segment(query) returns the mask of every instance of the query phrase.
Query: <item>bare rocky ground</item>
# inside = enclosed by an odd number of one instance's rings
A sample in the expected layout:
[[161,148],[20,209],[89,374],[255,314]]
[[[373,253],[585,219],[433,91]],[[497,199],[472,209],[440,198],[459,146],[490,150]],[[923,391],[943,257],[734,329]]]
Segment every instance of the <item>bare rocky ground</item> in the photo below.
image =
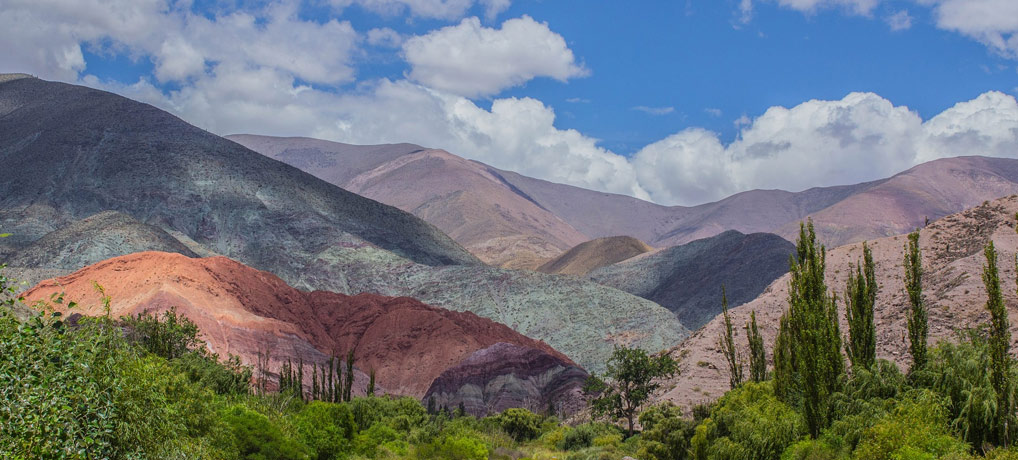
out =
[[[923,291],[929,314],[930,346],[941,340],[954,340],[957,330],[979,327],[988,323],[989,315],[985,308],[986,297],[981,275],[984,262],[983,247],[990,239],[996,245],[1003,291],[1012,325],[1012,339],[1018,343],[1018,303],[1015,262],[1018,240],[1015,217],[1018,212],[1018,196],[1011,195],[932,222],[921,230],[920,242],[924,268]],[[906,323],[908,304],[904,289],[903,255],[906,235],[870,240],[876,267],[876,276],[879,286],[875,316],[878,358],[894,361],[904,372],[910,364]],[[671,401],[687,408],[694,404],[718,398],[728,389],[728,378],[723,356],[717,343],[724,322],[716,317],[670,353],[680,361],[681,373],[657,399]],[[773,282],[757,299],[732,309],[733,324],[738,325],[735,338],[744,357],[748,352],[743,325],[748,322],[751,310],[755,312],[770,360],[780,317],[787,307],[788,274]],[[861,243],[834,248],[827,253],[827,286],[843,298],[850,265],[858,263],[862,256]],[[839,302],[842,335],[847,335],[843,302]]]

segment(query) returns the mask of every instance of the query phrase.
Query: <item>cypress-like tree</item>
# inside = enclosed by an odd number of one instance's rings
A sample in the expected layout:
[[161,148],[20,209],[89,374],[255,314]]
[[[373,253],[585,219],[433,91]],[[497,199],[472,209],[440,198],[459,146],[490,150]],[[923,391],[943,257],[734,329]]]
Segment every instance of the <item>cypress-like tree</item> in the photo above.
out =
[[328,375],[326,381],[323,398],[324,401],[330,402],[334,402],[334,374],[335,370],[334,361],[334,357],[330,356],[327,367],[328,367]]
[[369,372],[369,380],[366,393],[369,396],[374,396],[375,390],[375,372],[373,368]]
[[718,343],[726,359],[728,365],[730,380],[730,388],[735,389],[743,380],[743,369],[742,364],[739,360],[738,354],[734,340],[732,322],[728,310],[728,305],[727,298],[724,286],[722,286],[722,301],[724,324],[725,328],[722,332],[718,339]]
[[304,365],[303,364],[302,358],[299,358],[298,364],[296,388],[298,397],[299,397],[303,400],[304,399],[303,384],[304,379],[303,376]]
[[858,266],[854,267],[854,274],[850,268],[846,291],[846,318],[849,328],[849,342],[845,348],[854,369],[858,368],[865,369],[871,368],[875,362],[875,347],[874,307],[878,288],[875,277],[875,268],[871,250],[864,241],[863,246],[863,260]]
[[346,373],[347,377],[345,383],[343,399],[345,401],[350,401],[352,394],[352,386],[354,382],[354,372],[353,370],[354,354],[353,350],[349,350],[348,353],[346,363]]
[[799,397],[797,364],[794,359],[788,315],[784,313],[780,318],[778,334],[775,341],[773,354],[774,358],[774,379],[775,395],[781,400],[794,407],[799,407]]
[[[1000,443],[1006,447],[1008,443],[1008,436],[1013,416],[1011,408],[1011,386],[1009,370],[1011,366],[1009,352],[1010,336],[1008,315],[1000,287],[999,274],[997,266],[997,255],[994,244],[991,240],[984,248],[986,263],[983,267],[983,279],[988,299],[986,305],[991,317],[989,344],[991,363],[991,383],[996,394],[998,419],[997,436]],[[1018,256],[1016,256],[1016,268],[1018,268]]]
[[766,378],[766,371],[767,367],[765,350],[762,336],[760,335],[755,317],[755,311],[751,311],[751,320],[747,327],[747,335],[750,353],[750,379],[755,382],[763,382]]
[[334,356],[336,372],[337,373],[336,380],[336,386],[334,389],[332,402],[342,402],[343,398],[344,381],[342,368],[340,359]]
[[910,307],[907,325],[910,343],[910,351],[913,361],[910,373],[925,366],[927,362],[928,316],[922,293],[922,277],[921,252],[919,244],[919,231],[915,230],[908,235],[908,240],[905,246],[904,264],[905,276],[905,287]]
[[[794,367],[782,366],[781,373],[791,369],[792,373],[779,377],[785,381],[783,390],[786,403],[800,402],[810,435],[815,439],[832,419],[829,403],[830,396],[839,390],[840,379],[844,372],[844,362],[841,353],[841,339],[837,317],[836,298],[829,295],[825,280],[826,249],[817,242],[813,223],[801,224],[796,254],[790,261],[789,308],[784,315],[787,319],[787,325],[783,324],[779,339],[787,341],[786,350],[776,349],[776,357],[779,351],[788,353]],[[794,389],[799,393],[799,398],[790,392]],[[789,382],[796,382],[793,387]]]
[[312,384],[310,398],[312,401],[320,399],[319,390],[320,389],[319,384],[318,373],[317,371],[318,367],[317,363],[312,364]]

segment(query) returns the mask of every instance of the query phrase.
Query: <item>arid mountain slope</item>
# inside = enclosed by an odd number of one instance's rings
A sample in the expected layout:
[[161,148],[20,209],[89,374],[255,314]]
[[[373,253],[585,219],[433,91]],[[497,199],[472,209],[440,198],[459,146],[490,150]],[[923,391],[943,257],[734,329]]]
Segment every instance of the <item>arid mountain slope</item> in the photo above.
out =
[[[688,332],[665,308],[632,295],[583,280],[562,281],[553,276],[487,267],[437,228],[408,213],[346,191],[303,172],[194,127],[158,109],[102,91],[33,79],[0,82],[0,162],[17,173],[0,183],[0,228],[14,236],[0,240],[9,253],[29,246],[54,231],[102,211],[117,211],[172,236],[197,255],[222,255],[276,275],[298,289],[417,297],[428,304],[459,311],[472,311],[548,343],[588,369],[599,369],[615,344],[622,343],[658,350],[676,345]],[[43,260],[40,266],[20,267],[20,272],[34,279],[56,269]],[[79,262],[95,263],[98,253],[84,256]],[[53,239],[73,247],[73,238]],[[146,247],[141,244],[120,249],[134,251]]]
[[[962,157],[932,161],[886,179],[859,184],[813,188],[799,192],[776,190],[752,190],[699,206],[662,206],[633,198],[549,182],[496,169],[443,152],[443,160],[414,161],[411,157],[430,158],[429,150],[408,144],[381,146],[355,146],[315,140],[241,135],[230,138],[356,192],[411,211],[442,228],[484,260],[517,267],[533,268],[533,256],[570,248],[564,235],[579,233],[581,241],[618,235],[634,237],[656,247],[670,247],[732,230],[744,233],[768,232],[794,239],[799,221],[813,216],[824,243],[833,246],[902,233],[923,223],[992,199],[1018,192],[1018,160],[980,157]],[[490,226],[492,244],[479,243],[477,235],[486,235]],[[419,179],[428,186],[416,188],[405,182]],[[466,230],[469,222],[489,222],[472,230]],[[354,184],[354,176],[363,174],[372,179]],[[475,176],[496,177],[497,181],[467,179]],[[520,206],[506,208],[506,200],[516,200]]]
[[595,269],[620,262],[653,250],[650,246],[632,237],[621,236],[601,238],[582,243],[540,266],[536,270],[545,273],[577,275],[584,275]]
[[481,163],[470,161],[441,150],[431,150],[408,144],[357,146],[304,138],[276,138],[248,135],[235,135],[228,138],[269,156],[297,167],[352,192],[398,207],[434,224],[487,263],[498,266],[534,268],[538,263],[588,239],[556,216],[508,185],[498,171]]
[[[344,356],[349,349],[355,352],[355,364],[361,371],[376,370],[378,383],[389,392],[422,397],[434,379],[475,352],[499,343],[511,343],[567,368],[576,366],[567,358],[544,343],[522,336],[505,326],[474,315],[435,308],[406,297],[397,298],[366,294],[351,296],[324,291],[304,292],[292,288],[276,276],[247,267],[224,257],[198,259],[170,253],[144,252],[104,261],[61,278],[46,281],[25,293],[27,301],[47,300],[53,293],[66,292],[66,299],[80,302],[82,314],[103,314],[92,283],[103,285],[112,301],[111,314],[116,317],[146,311],[160,311],[173,307],[198,324],[210,349],[221,354],[236,354],[247,364],[255,365],[259,354],[269,354],[274,372],[286,359],[320,363],[331,355]],[[469,376],[483,383],[525,370],[509,366],[499,371]],[[563,384],[575,386],[575,379],[564,379]],[[542,390],[557,392],[564,389],[553,386]],[[581,369],[577,378],[586,378]]]
[[[930,342],[954,339],[954,330],[979,326],[988,322],[989,316],[985,308],[986,297],[981,278],[981,268],[984,262],[982,250],[986,242],[993,240],[999,252],[1000,277],[1005,300],[1012,319],[1018,317],[1014,260],[1018,248],[1015,215],[1018,210],[1018,196],[1012,195],[935,221],[921,230],[920,243],[923,253],[923,292],[929,310]],[[875,316],[878,358],[895,361],[906,371],[909,363],[906,321],[907,305],[904,289],[902,259],[906,237],[902,235],[869,241],[873,253],[879,287]],[[671,352],[680,361],[681,375],[673,382],[675,386],[662,397],[686,406],[720,396],[727,387],[728,378],[723,357],[716,343],[724,321],[716,317]],[[774,282],[757,298],[732,310],[733,323],[740,326],[747,324],[751,310],[755,312],[770,360],[780,316],[787,307],[787,291],[789,275],[785,275]],[[862,253],[860,243],[838,247],[827,252],[827,285],[843,299],[849,266],[860,261]],[[738,327],[736,340],[745,355],[748,350],[744,329]],[[843,302],[839,302],[842,333],[847,334]],[[1012,339],[1018,341],[1018,322],[1012,320]]]
[[788,271],[789,257],[794,251],[794,246],[786,240],[774,234],[756,233],[747,235],[734,231],[727,231],[722,234],[646,254],[592,271],[588,276],[593,281],[631,293],[655,302],[674,312],[682,323],[692,329],[699,328],[721,312],[721,288],[725,287],[730,305],[738,305],[756,298],[773,281]]
[[13,235],[2,243],[17,249],[75,221],[106,210],[119,211],[143,223],[181,233],[211,250],[282,275],[301,270],[319,251],[337,245],[370,245],[392,251],[414,261],[431,265],[477,263],[476,259],[435,227],[407,213],[345,191],[287,165],[268,158],[192,126],[161,110],[107,92],[31,78],[0,82],[0,160],[10,172],[0,184],[0,227]]

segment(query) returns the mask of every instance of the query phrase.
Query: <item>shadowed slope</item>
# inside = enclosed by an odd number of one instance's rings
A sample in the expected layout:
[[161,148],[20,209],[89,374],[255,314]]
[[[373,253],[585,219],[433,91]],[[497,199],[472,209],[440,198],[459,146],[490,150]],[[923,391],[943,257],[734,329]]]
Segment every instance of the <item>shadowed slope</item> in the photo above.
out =
[[650,253],[592,271],[587,277],[599,283],[616,288],[653,301],[673,311],[684,325],[693,329],[698,328],[721,312],[721,288],[725,286],[730,304],[737,305],[751,300],[760,294],[773,281],[788,271],[789,256],[794,253],[794,245],[777,235],[762,233],[745,235],[735,231],[728,231],[719,235]]

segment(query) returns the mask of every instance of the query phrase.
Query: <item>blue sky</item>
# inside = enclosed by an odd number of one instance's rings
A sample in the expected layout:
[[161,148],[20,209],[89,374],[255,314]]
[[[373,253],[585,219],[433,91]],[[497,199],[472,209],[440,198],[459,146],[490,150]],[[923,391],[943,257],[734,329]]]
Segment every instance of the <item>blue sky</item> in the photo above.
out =
[[540,178],[672,204],[696,204],[752,188],[800,189],[882,178],[924,161],[963,154],[1018,156],[1018,2],[1009,0],[693,0],[630,2],[579,0],[340,0],[231,2],[147,0],[11,0],[0,13],[0,71],[20,71],[106,89],[159,106],[213,132],[311,136],[352,143],[416,142]]

